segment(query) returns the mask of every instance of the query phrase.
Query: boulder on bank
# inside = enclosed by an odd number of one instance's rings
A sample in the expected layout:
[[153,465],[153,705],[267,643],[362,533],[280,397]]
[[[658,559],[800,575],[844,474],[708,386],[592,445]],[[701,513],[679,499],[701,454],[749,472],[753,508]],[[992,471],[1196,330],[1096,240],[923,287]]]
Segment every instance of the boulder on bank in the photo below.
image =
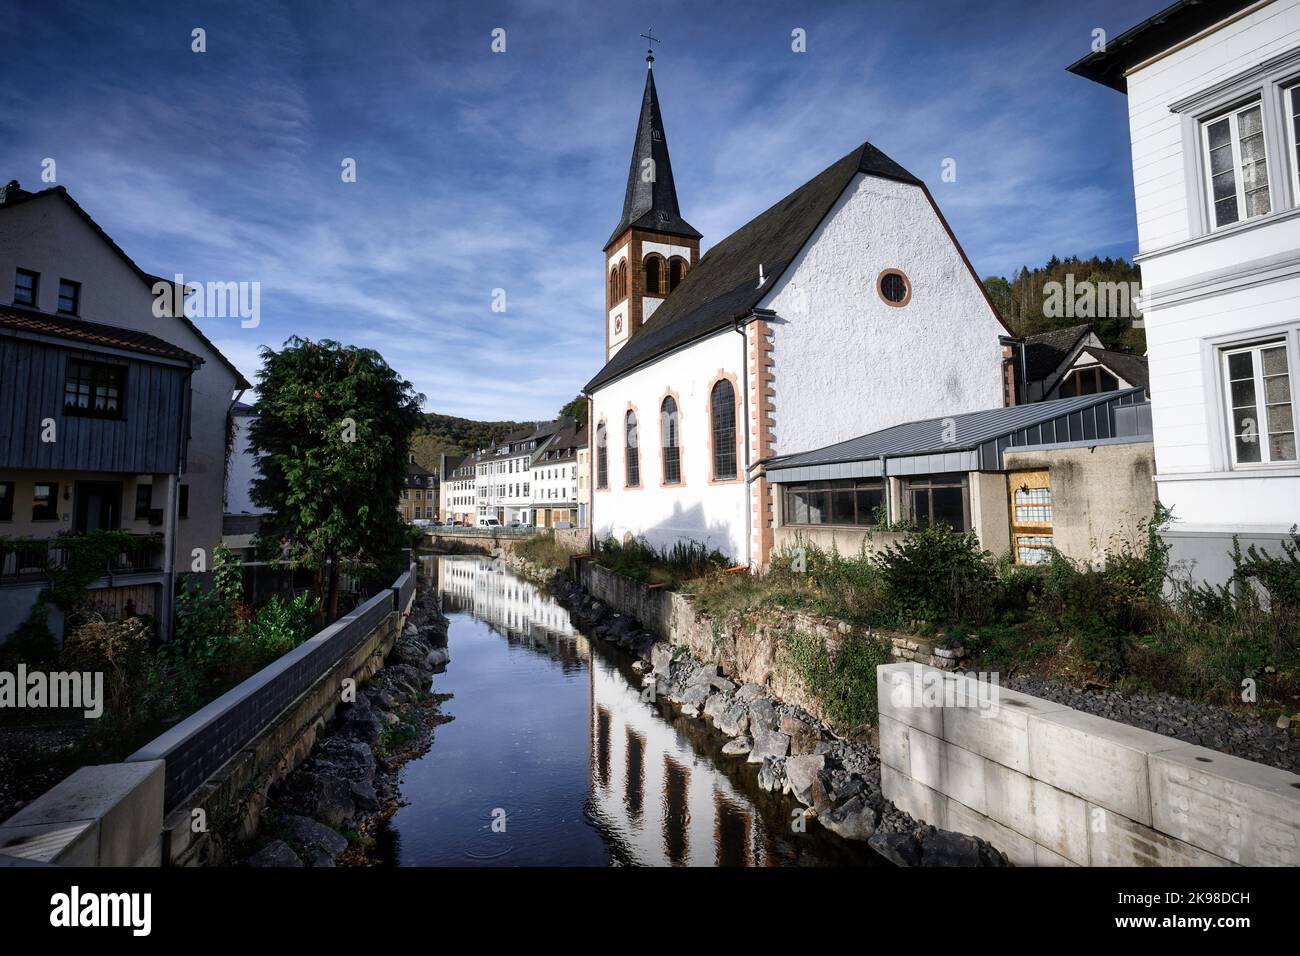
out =
[[274,840],[249,857],[246,862],[248,866],[257,867],[296,867],[300,868],[305,865],[290,846],[284,840]]

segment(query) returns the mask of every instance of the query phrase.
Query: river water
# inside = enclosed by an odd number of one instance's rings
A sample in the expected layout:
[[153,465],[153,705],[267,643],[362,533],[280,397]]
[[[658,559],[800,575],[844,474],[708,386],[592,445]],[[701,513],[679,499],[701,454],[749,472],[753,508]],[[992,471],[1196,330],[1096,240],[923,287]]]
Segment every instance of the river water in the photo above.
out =
[[843,841],[809,822],[804,833],[792,826],[793,799],[758,790],[754,765],[720,751],[727,738],[701,720],[676,716],[669,704],[644,701],[628,653],[585,636],[555,600],[489,558],[470,556],[424,556],[420,562],[424,586],[437,589],[449,620],[449,666],[432,680],[432,692],[455,695],[441,706],[454,720],[437,728],[430,751],[405,765],[400,781],[404,805],[391,819],[381,841],[389,863],[406,866],[805,865],[871,865],[883,862],[864,846]]

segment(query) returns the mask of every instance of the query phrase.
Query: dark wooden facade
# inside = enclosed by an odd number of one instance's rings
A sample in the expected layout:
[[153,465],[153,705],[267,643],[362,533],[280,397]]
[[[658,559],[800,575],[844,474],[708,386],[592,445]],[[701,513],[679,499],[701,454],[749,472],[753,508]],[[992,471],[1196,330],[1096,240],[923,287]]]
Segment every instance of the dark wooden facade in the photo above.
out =
[[[0,328],[0,469],[72,470],[148,474],[177,473],[182,466],[189,429],[191,367],[186,364],[118,350],[88,348],[78,343],[61,344],[9,334]],[[64,393],[68,362],[78,360],[126,368],[120,418],[90,417],[64,412]],[[43,440],[45,418],[54,420],[55,441]]]

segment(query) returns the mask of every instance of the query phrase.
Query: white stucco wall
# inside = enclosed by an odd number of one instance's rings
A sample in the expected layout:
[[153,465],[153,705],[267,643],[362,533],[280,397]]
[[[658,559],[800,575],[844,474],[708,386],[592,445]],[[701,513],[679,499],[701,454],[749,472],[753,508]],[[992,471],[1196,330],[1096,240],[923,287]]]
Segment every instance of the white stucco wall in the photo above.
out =
[[250,446],[249,428],[256,415],[247,413],[233,416],[234,438],[227,475],[225,499],[225,512],[229,514],[263,514],[267,510],[253,503],[251,495],[253,481],[262,475]]
[[[998,336],[1006,334],[921,188],[859,174],[808,243],[760,305],[778,314],[770,323],[774,340],[774,453],[791,455],[904,422],[1001,406],[1002,402],[1002,359]],[[887,268],[899,269],[910,279],[911,300],[901,308],[884,303],[877,291],[877,276]]]
[[[225,470],[226,424],[236,378],[203,341],[180,319],[154,316],[151,289],[61,198],[49,196],[0,210],[0,302],[12,303],[16,267],[40,272],[37,308],[46,313],[56,313],[60,278],[81,282],[80,314],[85,319],[147,332],[202,357],[206,362],[192,377],[192,412],[187,471],[180,480],[189,486],[189,517],[178,522],[178,551],[183,557],[195,548],[213,549],[221,540]],[[183,271],[183,263],[175,263],[175,271]],[[133,508],[133,502],[126,501],[123,508]],[[236,327],[239,319],[228,319]]]
[[[1300,520],[1300,466],[1291,465],[1232,467],[1220,362],[1222,347],[1277,337],[1288,342],[1293,403],[1300,394],[1300,216],[1293,176],[1296,158],[1288,143],[1278,142],[1279,123],[1266,127],[1272,213],[1206,233],[1207,191],[1195,166],[1200,137],[1188,148],[1187,132],[1203,114],[1172,112],[1171,105],[1244,75],[1271,58],[1300,48],[1300,0],[1275,0],[1138,70],[1128,78],[1130,129],[1149,366],[1158,496],[1173,512],[1178,534],[1283,533]],[[1275,84],[1257,83],[1244,94],[1264,97],[1266,113],[1278,94]]]
[[[710,389],[720,369],[735,377],[737,400],[742,400],[743,338],[729,330],[659,359],[599,389],[593,397],[592,429],[604,418],[608,428],[609,489],[593,489],[592,524],[598,541],[611,535],[620,540],[628,531],[659,548],[681,540],[697,540],[739,561],[746,558],[746,524],[747,492],[743,481],[710,484],[708,400]],[[659,407],[668,388],[677,394],[680,419],[682,486],[661,487],[662,465]],[[639,423],[641,488],[625,489],[624,418],[630,402],[636,409]],[[743,438],[744,418],[738,416],[737,427]],[[591,463],[594,483],[596,465]]]

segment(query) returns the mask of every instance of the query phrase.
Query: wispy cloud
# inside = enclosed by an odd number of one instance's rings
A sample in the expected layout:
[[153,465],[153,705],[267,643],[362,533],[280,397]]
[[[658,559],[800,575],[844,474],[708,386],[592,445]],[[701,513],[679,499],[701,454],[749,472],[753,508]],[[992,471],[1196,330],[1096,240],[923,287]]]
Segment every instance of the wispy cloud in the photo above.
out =
[[[57,2],[23,13],[25,43],[7,50],[7,80],[0,92],[0,174],[34,184],[43,157],[57,158],[61,181],[145,269],[189,278],[262,282],[262,325],[252,330],[215,319],[204,326],[231,359],[252,378],[260,346],[278,347],[290,334],[333,338],[377,349],[426,396],[429,409],[479,417],[523,419],[550,416],[600,367],[602,345],[602,244],[618,214],[644,69],[640,59],[645,8],[636,4],[367,4],[204,3],[182,12],[161,2],[121,7]],[[1123,98],[1062,72],[1099,24],[1115,32],[1151,11],[1110,0],[1085,13],[1031,2],[982,5],[977,14],[960,2],[801,5],[760,2],[745,5],[661,4],[654,9],[655,31],[666,38],[656,72],[684,212],[712,244],[867,137],[928,182],[981,273],[1006,273],[1056,254],[1132,254],[1134,242]],[[190,30],[206,28],[208,53],[190,53]],[[490,30],[507,29],[507,53],[490,53]],[[790,30],[807,31],[808,53],[790,52]],[[958,181],[942,183],[939,164],[957,159]],[[357,183],[339,179],[345,156],[357,161]],[[506,290],[506,312],[491,310],[497,288]]]

